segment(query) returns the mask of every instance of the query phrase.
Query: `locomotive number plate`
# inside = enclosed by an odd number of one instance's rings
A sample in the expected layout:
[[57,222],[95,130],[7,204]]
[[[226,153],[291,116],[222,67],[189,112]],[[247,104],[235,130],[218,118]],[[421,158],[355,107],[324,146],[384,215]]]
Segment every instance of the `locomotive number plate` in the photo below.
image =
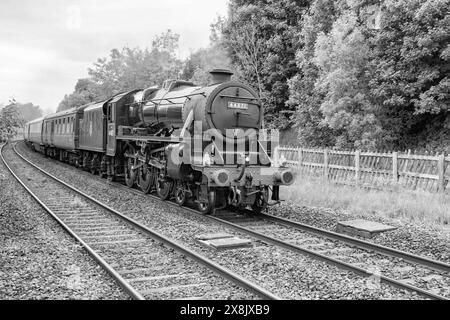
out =
[[247,110],[248,109],[248,105],[247,103],[243,103],[230,101],[228,103],[228,108],[237,109]]

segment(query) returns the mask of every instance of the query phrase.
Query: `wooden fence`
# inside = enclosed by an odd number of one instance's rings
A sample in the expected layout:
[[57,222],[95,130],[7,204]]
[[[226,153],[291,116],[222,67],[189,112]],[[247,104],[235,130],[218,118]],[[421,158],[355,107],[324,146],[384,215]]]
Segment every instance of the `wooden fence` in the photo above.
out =
[[379,189],[392,189],[400,186],[407,189],[450,193],[450,156],[442,154],[438,155],[419,155],[408,153],[393,152],[387,153],[363,152],[358,150],[354,151],[342,151],[323,149],[313,149],[286,147],[279,146],[278,155],[285,158],[288,165],[296,167],[300,175],[320,177],[333,182]]

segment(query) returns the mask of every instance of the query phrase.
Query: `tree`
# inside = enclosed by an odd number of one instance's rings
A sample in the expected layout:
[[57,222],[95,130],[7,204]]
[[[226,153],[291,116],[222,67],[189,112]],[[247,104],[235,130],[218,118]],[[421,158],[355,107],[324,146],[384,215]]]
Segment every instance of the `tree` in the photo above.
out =
[[[449,61],[450,31],[449,0],[376,1],[368,0],[315,0],[302,20],[296,62],[300,72],[289,80],[290,96],[288,103],[296,107],[295,119],[302,144],[317,146],[355,147],[400,149],[413,148],[440,150],[450,149],[444,141],[450,139],[449,94]],[[374,6],[381,17],[379,27],[372,28],[370,20]]]
[[265,117],[269,127],[286,128],[292,126],[291,115],[296,107],[286,104],[289,94],[288,80],[299,73],[295,60],[295,54],[299,44],[298,39],[301,18],[308,6],[310,1],[292,0],[276,0],[254,1],[232,0],[229,6],[229,16],[223,31],[224,45],[229,50],[232,61],[238,71],[242,80],[259,89],[265,108]]
[[19,118],[23,123],[42,117],[43,113],[42,109],[38,105],[34,105],[34,104],[30,102],[28,103],[15,103],[15,107],[17,111]]
[[20,116],[17,108],[15,104],[10,104],[3,107],[0,111],[0,141],[8,140],[12,138],[16,135],[18,130],[24,123]]
[[[389,147],[400,148],[421,148],[439,150],[449,150],[448,143],[443,142],[450,138],[450,118],[448,114],[450,103],[449,81],[450,63],[450,0],[411,0],[391,1],[385,0],[383,10],[382,29],[371,39],[370,74],[370,90],[376,104],[380,106],[378,117],[383,124],[384,140]],[[438,145],[434,141],[441,141]]]
[[353,8],[349,8],[336,20],[328,34],[320,33],[316,41],[315,50],[313,61],[318,68],[318,78],[315,85],[317,90],[323,93],[324,97],[320,109],[324,117],[323,122],[338,133],[335,144],[337,148],[357,148],[376,149],[378,136],[381,130],[380,126],[374,113],[376,108],[371,101],[368,88],[368,81],[366,77],[368,58],[370,50],[362,29],[358,22],[358,17]]
[[258,37],[257,33],[256,22],[250,21],[249,23],[241,25],[234,30],[234,32],[229,34],[227,41],[228,46],[232,49],[235,54],[236,58],[239,62],[242,69],[249,68],[248,73],[253,74],[256,79],[256,83],[259,95],[264,101],[264,96],[262,79],[263,57],[263,39]]
[[295,56],[295,62],[299,71],[288,81],[289,91],[289,98],[287,102],[295,111],[293,118],[294,126],[298,131],[299,143],[304,146],[315,147],[329,147],[335,145],[338,133],[323,122],[324,116],[320,107],[324,98],[324,93],[318,90],[315,85],[319,76],[319,68],[313,61],[315,55],[316,43],[319,33],[328,34],[342,9],[339,1],[329,0],[316,0],[311,5],[306,14],[302,17],[301,24],[301,29],[299,33],[299,47]]
[[75,91],[71,94],[65,95],[63,99],[58,106],[57,111],[58,112],[80,106],[94,101],[100,96],[98,92],[99,90],[94,82],[87,78],[77,80],[75,87]]
[[208,72],[215,68],[233,69],[231,63],[227,50],[223,47],[223,41],[221,31],[223,27],[224,21],[221,17],[218,17],[216,21],[211,24],[210,45],[205,48],[201,48],[191,53],[184,63],[182,78],[193,82],[198,85],[208,85],[211,81],[211,76]]
[[65,96],[58,107],[58,111],[80,106],[93,101],[100,101],[110,98],[118,93],[151,86],[157,84],[161,85],[167,79],[179,78],[182,70],[182,63],[176,56],[179,36],[168,29],[166,32],[156,37],[153,41],[151,49],[130,48],[126,46],[120,50],[116,49],[111,50],[109,57],[105,58],[99,58],[92,67],[88,69],[89,78],[83,79],[79,79],[72,94]]

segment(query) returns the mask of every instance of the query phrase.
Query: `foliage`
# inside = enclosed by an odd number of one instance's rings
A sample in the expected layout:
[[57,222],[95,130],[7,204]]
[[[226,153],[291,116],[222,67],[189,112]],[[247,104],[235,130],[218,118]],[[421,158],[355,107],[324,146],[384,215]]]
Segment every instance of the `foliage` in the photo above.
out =
[[320,108],[323,98],[323,93],[316,90],[315,83],[319,73],[319,69],[313,61],[315,50],[315,44],[319,33],[327,34],[332,27],[333,22],[339,14],[339,10],[337,6],[337,2],[333,0],[317,0],[312,3],[307,13],[302,18],[301,25],[301,29],[299,33],[299,43],[300,49],[296,53],[295,59],[299,72],[288,81],[289,89],[289,99],[287,103],[297,110],[293,115],[294,125],[298,130],[299,143],[304,146],[318,147],[334,146],[336,133],[322,121],[323,115]]
[[94,101],[97,96],[99,96],[98,92],[100,89],[93,81],[87,78],[78,80],[73,93],[68,95],[66,94],[63,99],[58,106],[57,112],[81,106]]
[[15,103],[15,108],[17,111],[18,116],[20,120],[24,123],[38,118],[43,116],[43,112],[40,107],[40,106],[35,105],[32,103]]
[[18,128],[22,126],[24,122],[21,118],[20,113],[14,103],[9,105],[5,106],[0,110],[0,141],[8,140],[15,136],[17,133]]
[[[441,143],[436,143],[436,137],[443,135],[450,139],[449,94],[449,79],[450,25],[449,0],[408,0],[396,1],[386,0],[381,2],[366,0],[315,0],[302,20],[300,35],[300,46],[296,55],[296,62],[300,72],[289,80],[290,95],[289,104],[296,106],[295,120],[299,129],[299,138],[304,144],[312,146],[330,146],[349,148],[359,147],[368,149],[385,148],[394,149],[417,148],[446,150]],[[370,10],[375,5],[381,9],[381,28],[373,28],[370,23]]]
[[210,45],[205,48],[201,48],[191,53],[184,63],[182,78],[193,82],[198,85],[209,85],[211,78],[209,71],[216,68],[232,69],[231,61],[227,52],[222,43],[222,38],[221,29],[225,23],[223,19],[219,16],[216,21],[211,24]]
[[265,117],[269,127],[286,128],[292,125],[290,119],[294,106],[285,104],[289,97],[288,80],[300,72],[295,62],[295,54],[298,47],[298,38],[301,18],[305,9],[309,6],[309,1],[293,0],[274,0],[254,1],[232,0],[229,6],[229,17],[223,29],[224,46],[230,51],[232,63],[240,72],[242,79],[259,90],[266,112]]
[[169,30],[154,39],[150,48],[143,49],[125,47],[121,50],[113,49],[108,57],[98,59],[90,69],[88,78],[79,80],[73,93],[65,96],[59,107],[60,110],[111,97],[116,93],[161,83],[167,79],[180,77],[204,86],[210,82],[209,70],[213,68],[231,68],[237,79],[247,83],[258,90],[266,112],[265,119],[268,127],[298,131],[298,143],[305,146],[323,147],[377,149],[421,149],[450,152],[450,89],[450,0],[230,0],[228,18],[219,17],[211,25],[210,46],[192,52],[186,60],[182,61],[176,57],[179,36]]
[[384,136],[381,140],[390,146],[404,148],[413,146],[427,148],[434,145],[433,141],[444,133],[449,137],[448,132],[450,128],[450,118],[448,114],[450,103],[449,79],[450,65],[450,0],[407,0],[397,1],[385,0],[383,11],[383,27],[370,41],[372,47],[370,61],[370,90],[374,101],[380,108],[379,117],[383,123]]
[[169,30],[154,39],[150,49],[130,48],[126,46],[121,50],[116,49],[112,49],[108,58],[99,58],[94,64],[94,66],[88,69],[89,78],[78,80],[75,90],[72,94],[66,95],[58,108],[58,112],[66,109],[79,106],[94,101],[100,101],[109,98],[118,93],[140,88],[145,88],[157,84],[161,84],[164,80],[176,78],[180,76],[182,69],[182,63],[176,56],[176,51],[178,48],[179,35]]

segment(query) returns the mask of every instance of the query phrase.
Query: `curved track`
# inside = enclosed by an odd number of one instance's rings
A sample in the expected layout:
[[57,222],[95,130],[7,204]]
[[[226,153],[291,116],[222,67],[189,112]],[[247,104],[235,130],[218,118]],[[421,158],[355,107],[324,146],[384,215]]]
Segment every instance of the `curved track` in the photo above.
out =
[[[133,220],[39,168],[19,154],[14,146],[14,153],[7,157],[15,156],[14,165],[4,157],[4,145],[0,147],[0,157],[10,172],[27,191],[64,229],[82,245],[85,249],[116,281],[133,299],[175,298],[200,299],[205,297],[219,286],[218,290],[236,290],[224,278],[238,286],[248,293],[247,297],[255,295],[264,299],[280,299],[279,297],[205,257]],[[156,244],[162,243],[176,251],[176,254]],[[12,168],[22,161],[20,173]]]
[[[317,259],[344,269],[350,270],[364,277],[374,276],[374,271],[359,260],[355,262],[347,258],[343,252],[347,251],[351,254],[360,255],[362,251],[376,259],[389,258],[387,259],[398,259],[392,262],[409,263],[413,273],[422,268],[426,269],[425,274],[430,275],[434,271],[439,272],[448,278],[450,271],[450,265],[443,262],[430,259],[358,239],[293,221],[266,214],[254,215],[248,210],[240,214],[223,211],[215,216],[203,216],[217,222],[268,243]],[[403,289],[415,292],[425,298],[447,300],[447,295],[443,296],[435,291],[431,291],[417,285],[412,281],[408,283],[390,276],[376,274],[381,282]],[[114,184],[130,192],[159,199],[157,196],[144,194],[136,189],[131,189],[119,183]],[[188,207],[183,207],[183,210],[200,215],[198,211]],[[311,240],[316,243],[301,245],[302,240]],[[300,238],[292,234],[298,232],[303,234]],[[167,201],[168,204],[178,207],[175,203]],[[365,254],[362,261],[368,259]],[[313,246],[319,242],[319,246]],[[337,250],[341,254],[336,254]]]

